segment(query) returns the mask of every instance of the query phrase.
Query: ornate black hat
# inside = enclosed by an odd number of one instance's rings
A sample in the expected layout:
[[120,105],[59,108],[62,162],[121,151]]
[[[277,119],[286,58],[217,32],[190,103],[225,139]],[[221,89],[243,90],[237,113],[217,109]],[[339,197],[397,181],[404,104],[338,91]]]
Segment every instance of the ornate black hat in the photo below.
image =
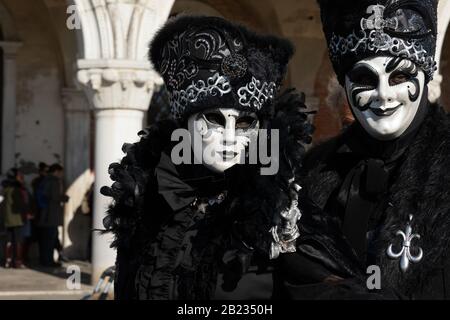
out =
[[407,58],[416,63],[425,73],[427,80],[431,80],[436,69],[436,64],[434,58],[436,46],[437,26],[437,0],[360,0],[356,1],[344,0],[318,0],[320,6],[324,33],[328,44],[330,57],[339,80],[342,85],[344,83],[345,75],[356,61],[372,56],[381,55],[388,55]]
[[218,17],[186,16],[181,16],[170,20],[166,24],[156,35],[150,46],[150,58],[155,68],[162,76],[167,87],[170,97],[172,115],[176,118],[185,118],[189,115],[207,108],[232,108],[248,110],[257,112],[273,101],[286,71],[288,62],[293,53],[293,46],[289,41],[275,36],[259,35],[240,25],[235,24]]

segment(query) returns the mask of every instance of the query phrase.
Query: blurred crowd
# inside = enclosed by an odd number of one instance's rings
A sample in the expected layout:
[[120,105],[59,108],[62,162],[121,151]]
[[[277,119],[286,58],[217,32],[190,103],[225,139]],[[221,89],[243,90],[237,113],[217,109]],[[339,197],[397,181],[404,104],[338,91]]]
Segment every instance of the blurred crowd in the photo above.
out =
[[[31,190],[27,189],[24,179],[24,175],[19,168],[13,168],[8,171],[5,179],[1,182],[0,213],[0,229],[5,234],[4,249],[4,268],[24,268],[28,261],[29,250],[32,244],[37,242],[39,250],[39,264],[44,267],[58,267],[65,258],[62,252],[62,246],[59,239],[58,227],[63,225],[64,215],[64,205],[68,200],[68,196],[64,193],[63,182],[64,168],[59,164],[53,164],[49,166],[44,163],[40,163],[38,176],[31,181]],[[55,261],[54,255],[56,249],[59,258]]]

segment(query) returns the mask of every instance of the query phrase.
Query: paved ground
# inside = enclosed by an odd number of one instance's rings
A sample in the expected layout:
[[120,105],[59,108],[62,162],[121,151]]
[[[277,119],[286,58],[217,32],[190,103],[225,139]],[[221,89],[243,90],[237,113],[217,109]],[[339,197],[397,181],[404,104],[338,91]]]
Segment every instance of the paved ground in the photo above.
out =
[[[73,261],[64,264],[61,268],[51,268],[31,267],[24,269],[5,269],[0,267],[0,300],[77,300],[92,292],[93,288],[90,284],[90,266],[87,262]],[[72,290],[67,287],[67,280],[74,272],[68,272],[70,266],[78,266],[80,271],[81,288]]]

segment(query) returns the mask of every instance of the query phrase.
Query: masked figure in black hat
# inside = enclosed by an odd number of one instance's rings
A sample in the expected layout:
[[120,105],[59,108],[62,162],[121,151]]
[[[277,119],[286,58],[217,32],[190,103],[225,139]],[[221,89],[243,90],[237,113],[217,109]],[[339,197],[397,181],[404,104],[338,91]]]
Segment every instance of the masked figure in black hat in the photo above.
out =
[[300,229],[301,235],[297,242],[297,253],[283,255],[280,261],[280,295],[295,298],[450,298],[450,188],[450,122],[442,108],[429,102],[427,88],[436,68],[434,60],[437,28],[437,0],[407,0],[319,1],[323,25],[331,60],[340,83],[345,89],[356,122],[339,136],[311,150],[303,164],[302,195],[312,201],[300,201],[300,207],[304,206]]
[[[101,192],[115,199],[104,222],[106,229],[115,235],[114,246],[117,250],[115,293],[117,299],[201,299],[224,298],[269,298],[271,294],[270,258],[292,249],[292,244],[298,232],[295,222],[299,219],[299,212],[296,206],[298,186],[295,181],[295,167],[290,164],[299,162],[303,152],[302,143],[309,143],[311,130],[307,122],[302,96],[290,91],[278,96],[278,92],[293,50],[292,45],[286,40],[271,36],[258,35],[241,26],[230,23],[220,18],[182,16],[168,22],[155,37],[150,46],[150,60],[163,78],[169,92],[172,118],[159,122],[140,133],[141,142],[123,146],[126,154],[121,163],[110,165],[111,178],[115,181],[111,188],[104,187]],[[272,163],[278,168],[263,175],[262,161],[251,161],[252,153],[262,142],[260,129],[268,129],[270,138],[274,128],[279,130],[280,146],[271,143],[271,155],[280,152],[278,159],[272,158]],[[256,273],[263,274],[263,281],[259,281]],[[188,140],[179,141],[187,132]]]

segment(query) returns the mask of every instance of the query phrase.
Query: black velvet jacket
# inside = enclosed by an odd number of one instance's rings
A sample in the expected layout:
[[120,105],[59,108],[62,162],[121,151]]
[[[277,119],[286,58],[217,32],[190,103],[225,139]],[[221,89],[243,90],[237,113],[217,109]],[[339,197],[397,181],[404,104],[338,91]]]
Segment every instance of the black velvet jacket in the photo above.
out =
[[[268,258],[255,249],[269,239],[267,232],[263,234],[259,228],[270,224],[261,214],[260,208],[250,191],[246,191],[253,171],[249,166],[235,166],[221,174],[215,174],[200,165],[174,165],[165,150],[159,157],[159,163],[150,169],[139,166],[125,170],[123,165],[114,165],[109,169],[117,184],[102,192],[115,196],[116,202],[110,209],[105,224],[115,235],[116,239],[113,244],[117,249],[115,295],[116,299],[164,300],[168,299],[197,300],[222,299],[270,299],[272,292],[272,280],[269,272],[270,264]],[[126,152],[128,158],[140,152],[135,148],[143,145],[142,141]],[[138,198],[126,196],[126,192],[139,194]],[[247,200],[253,205],[248,208]]]
[[[267,116],[260,115],[260,121],[266,129],[280,129],[281,156],[278,174],[271,176],[260,176],[258,165],[235,165],[223,174],[214,174],[201,165],[174,165],[169,156],[172,150],[171,133],[182,125],[174,120],[161,121],[140,133],[141,139],[138,143],[124,145],[123,150],[126,154],[120,163],[112,164],[109,169],[111,179],[115,181],[111,187],[103,187],[101,193],[114,199],[104,221],[106,232],[112,232],[116,238],[112,245],[117,250],[115,292],[116,299],[256,299],[271,298],[272,284],[268,254],[272,239],[269,232],[274,216],[290,204],[289,194],[286,188],[289,180],[295,175],[293,163],[299,163],[304,153],[303,143],[309,143],[311,128],[307,121],[303,96],[290,90],[279,97]],[[223,200],[217,201],[219,195]]]
[[[343,161],[339,152],[346,143],[352,128],[335,138],[311,150],[303,166],[304,175],[301,179],[304,193],[301,204],[303,215],[299,223],[302,234],[297,244],[298,253],[284,255],[279,261],[276,275],[276,297],[296,299],[443,299],[450,298],[450,124],[448,115],[438,106],[430,105],[428,114],[415,137],[398,162],[397,169],[391,177],[384,194],[372,214],[377,217],[375,232],[372,237],[371,245],[372,261],[361,259],[354,249],[360,244],[349,241],[343,234],[344,215],[332,204],[336,200],[337,194],[351,165],[347,161]],[[409,248],[412,255],[418,255],[420,247],[423,251],[423,259],[417,263],[411,263],[405,273],[399,268],[399,259],[389,258],[386,252],[391,243],[395,252],[399,252],[403,245],[401,236],[396,234],[398,230],[405,232],[410,215],[414,215],[411,223],[412,233],[420,235],[420,239],[413,239]],[[381,290],[368,290],[366,282],[370,274],[366,273],[368,265],[376,265],[380,267],[381,275]]]
[[229,195],[230,189],[227,185],[231,180],[237,182],[233,171],[227,171],[226,175],[216,175],[201,166],[175,166],[164,151],[143,197],[143,213],[135,230],[129,235],[131,243],[127,244],[123,242],[118,246],[117,257],[116,298],[121,299],[156,299],[160,300],[171,299],[199,299],[204,300],[242,296],[246,298],[271,298],[271,282],[268,276],[259,277],[252,284],[247,281],[247,277],[255,278],[257,271],[264,274],[264,270],[258,269],[259,259],[245,244],[232,224],[238,220],[233,211],[233,203],[236,199],[234,194]]

